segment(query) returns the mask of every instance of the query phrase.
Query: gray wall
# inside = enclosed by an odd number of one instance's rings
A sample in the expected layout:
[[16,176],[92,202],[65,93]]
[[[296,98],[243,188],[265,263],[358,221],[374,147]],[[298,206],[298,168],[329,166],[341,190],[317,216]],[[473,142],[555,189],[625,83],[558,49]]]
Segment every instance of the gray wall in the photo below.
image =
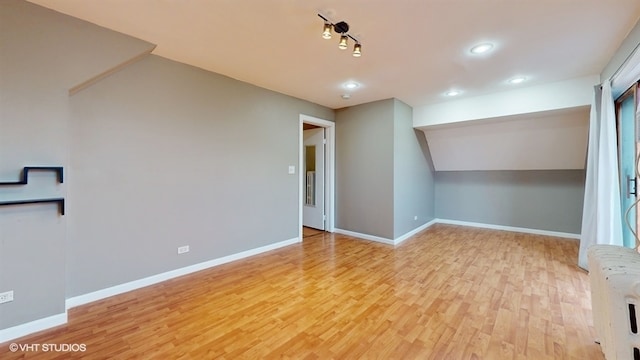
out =
[[394,134],[394,99],[388,99],[337,110],[336,118],[336,228],[390,239],[394,238],[393,160]]
[[[288,175],[288,166],[298,162],[299,113],[331,120],[334,112],[323,107],[152,55],[101,81],[71,98],[71,175],[74,189],[68,208],[74,219],[74,232],[70,239],[68,296],[78,295],[189,265],[298,237],[298,175]],[[183,245],[190,245],[190,253],[178,256],[175,249]]]
[[[36,173],[27,187],[0,188],[0,201],[46,196],[64,196],[67,200],[67,215],[58,215],[55,205],[0,207],[0,291],[14,290],[15,301],[0,305],[0,330],[64,312],[67,298],[234,253],[298,237],[298,175],[287,175],[287,167],[298,163],[299,113],[332,120],[333,110],[151,55],[70,97],[67,90],[149,52],[153,45],[19,0],[0,1],[0,181],[17,180],[24,165],[64,165],[65,184],[56,184],[53,174]],[[177,256],[177,246],[191,245],[191,252]]]
[[435,199],[435,209],[437,218],[535,229],[580,234],[584,188],[584,170],[552,170],[550,171],[482,171],[436,172]]
[[389,239],[395,239],[425,224],[434,218],[434,172],[424,133],[413,129],[411,107],[396,99],[387,99],[357,106],[336,110],[336,228]]
[[[152,44],[118,34],[26,2],[17,0],[2,0],[0,7],[0,181],[18,181],[21,168],[31,165],[63,166],[67,171],[69,164],[69,124],[68,89],[98,75],[123,62],[151,50]],[[27,205],[0,208],[0,292],[14,290],[14,301],[0,305],[0,329],[59,314],[65,312],[65,264],[69,216],[60,216],[55,205]],[[53,173],[30,173],[29,185],[23,186],[0,187],[0,201],[55,197],[65,197],[72,192],[68,182],[57,184]]]
[[412,107],[394,98],[394,230],[394,238],[399,237],[428,222],[435,217],[434,183],[434,170],[424,132],[413,128],[413,120]]

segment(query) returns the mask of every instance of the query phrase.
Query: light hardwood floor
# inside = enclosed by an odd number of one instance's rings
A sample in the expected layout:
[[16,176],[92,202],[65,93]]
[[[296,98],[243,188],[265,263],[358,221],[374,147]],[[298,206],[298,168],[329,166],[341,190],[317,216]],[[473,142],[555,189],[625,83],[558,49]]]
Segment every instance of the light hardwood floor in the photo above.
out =
[[325,231],[307,227],[303,227],[303,238],[306,238],[319,235],[325,233],[323,232]]
[[0,344],[0,359],[32,358],[53,359],[83,358],[88,359],[264,359],[268,358],[315,359],[603,359],[599,346],[594,343],[588,276],[576,267],[578,244],[575,240],[445,225],[435,225],[396,247],[327,233],[309,238],[302,243],[75,308],[70,310],[68,325],[12,341],[19,344],[85,344],[86,351],[73,353],[37,352],[9,352],[9,343]]

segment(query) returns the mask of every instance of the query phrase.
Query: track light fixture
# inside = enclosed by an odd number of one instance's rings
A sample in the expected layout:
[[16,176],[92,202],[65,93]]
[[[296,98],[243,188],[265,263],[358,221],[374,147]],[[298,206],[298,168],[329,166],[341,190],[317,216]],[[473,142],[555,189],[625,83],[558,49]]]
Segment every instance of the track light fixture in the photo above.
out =
[[348,48],[348,38],[352,39],[355,43],[352,55],[355,57],[360,57],[362,54],[362,46],[359,40],[354,37],[348,33],[349,29],[349,26],[346,22],[342,21],[334,24],[321,14],[317,14],[320,18],[324,20],[323,30],[322,35],[323,39],[332,39],[332,30],[340,34],[340,38],[338,46],[340,50],[344,50]]

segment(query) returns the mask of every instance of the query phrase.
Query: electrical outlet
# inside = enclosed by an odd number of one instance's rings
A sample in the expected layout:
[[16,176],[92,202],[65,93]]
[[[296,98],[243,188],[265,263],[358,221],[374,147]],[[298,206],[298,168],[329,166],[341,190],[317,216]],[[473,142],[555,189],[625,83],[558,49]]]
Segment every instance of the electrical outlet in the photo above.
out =
[[186,253],[190,251],[190,249],[188,245],[184,246],[178,247],[177,252],[178,254],[182,254]]
[[13,291],[6,291],[8,292],[0,293],[0,304],[10,302],[14,300],[14,295]]

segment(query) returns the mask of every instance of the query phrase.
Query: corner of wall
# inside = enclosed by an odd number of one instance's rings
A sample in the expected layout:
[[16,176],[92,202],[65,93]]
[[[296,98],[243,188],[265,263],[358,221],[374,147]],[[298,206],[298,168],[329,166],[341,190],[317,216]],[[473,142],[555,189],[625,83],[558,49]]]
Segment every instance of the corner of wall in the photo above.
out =
[[143,59],[149,55],[150,55],[154,48],[155,49],[156,45],[154,45],[149,48],[144,50],[138,54],[133,55],[129,59],[125,60],[120,63],[116,64],[109,68],[97,74],[92,76],[69,89],[69,95],[71,96],[96,83],[112,74],[113,74]]

